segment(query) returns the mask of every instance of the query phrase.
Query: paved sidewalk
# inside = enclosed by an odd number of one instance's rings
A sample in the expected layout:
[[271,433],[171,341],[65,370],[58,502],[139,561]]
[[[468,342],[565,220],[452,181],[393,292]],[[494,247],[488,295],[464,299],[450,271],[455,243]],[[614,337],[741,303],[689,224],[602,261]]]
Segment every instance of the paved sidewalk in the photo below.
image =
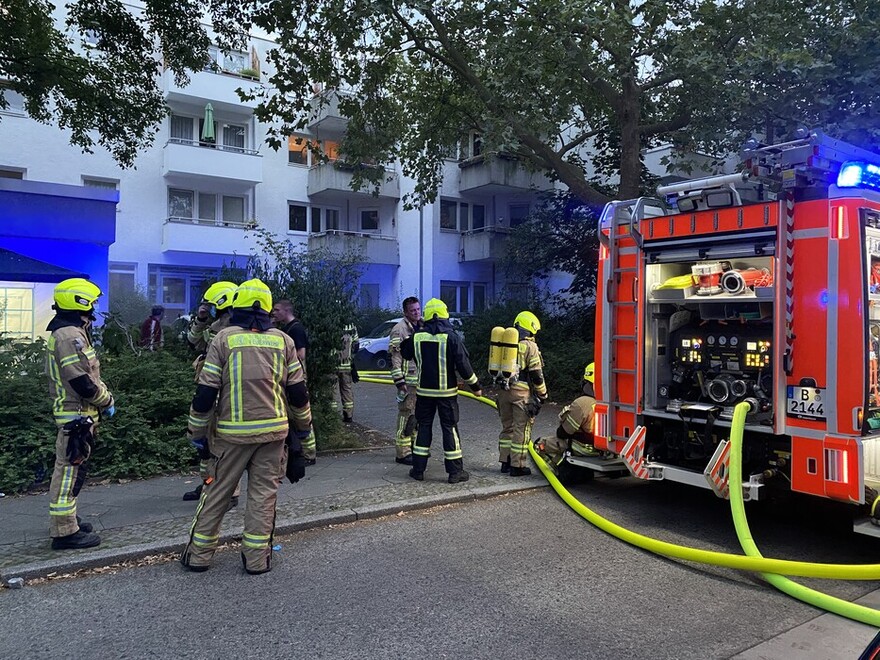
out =
[[[472,476],[465,484],[449,485],[443,467],[439,424],[435,424],[433,454],[424,482],[416,482],[408,477],[409,466],[394,463],[395,392],[392,386],[362,382],[355,386],[355,419],[358,424],[389,436],[389,448],[319,456],[316,465],[308,468],[306,478],[295,485],[285,481],[279,492],[276,529],[280,533],[374,517],[547,485],[536,469],[531,477],[512,478],[499,472],[497,460],[498,415],[492,407],[460,396],[460,430],[466,468]],[[172,476],[118,484],[85,486],[78,499],[79,515],[93,524],[103,539],[98,548],[75,551],[51,551],[48,533],[48,494],[0,498],[0,582],[15,576],[28,578],[118,562],[183,548],[197,503],[181,501],[182,494],[199,483],[196,476]],[[241,535],[244,509],[244,497],[239,507],[226,515],[220,535],[225,540]],[[558,408],[549,405],[537,419],[535,431],[541,435],[554,432]]]

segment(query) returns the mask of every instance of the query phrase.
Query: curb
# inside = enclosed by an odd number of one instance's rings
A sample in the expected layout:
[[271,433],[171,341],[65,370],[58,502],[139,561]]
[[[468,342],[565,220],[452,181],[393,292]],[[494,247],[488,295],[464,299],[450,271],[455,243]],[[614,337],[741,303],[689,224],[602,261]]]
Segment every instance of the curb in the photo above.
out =
[[[498,484],[459,491],[439,493],[405,500],[325,512],[277,523],[274,534],[280,535],[364,520],[371,520],[400,513],[430,509],[442,505],[487,499],[501,495],[549,487],[546,481],[534,479],[512,485]],[[10,580],[17,577],[26,580],[45,577],[54,573],[70,573],[81,570],[97,568],[128,561],[138,560],[146,556],[179,551],[189,540],[189,536],[180,536],[165,540],[122,547],[101,549],[80,555],[60,554],[57,560],[44,561],[0,568],[0,584],[8,586]],[[220,534],[220,544],[241,538],[241,532]]]

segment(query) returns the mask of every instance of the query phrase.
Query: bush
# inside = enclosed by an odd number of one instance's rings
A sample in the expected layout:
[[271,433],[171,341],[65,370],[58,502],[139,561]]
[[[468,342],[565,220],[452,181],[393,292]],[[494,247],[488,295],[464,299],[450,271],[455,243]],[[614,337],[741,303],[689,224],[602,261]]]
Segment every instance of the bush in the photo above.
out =
[[[537,336],[537,342],[544,360],[544,373],[551,400],[561,403],[568,403],[580,394],[580,383],[585,365],[593,360],[593,309],[580,312],[571,312],[563,316],[553,316],[533,306],[532,310],[541,321],[542,327]],[[516,316],[524,308],[513,304],[502,304],[470,317],[463,318],[463,330],[472,365],[481,382],[488,382],[488,354],[491,331],[494,326],[511,327]]]

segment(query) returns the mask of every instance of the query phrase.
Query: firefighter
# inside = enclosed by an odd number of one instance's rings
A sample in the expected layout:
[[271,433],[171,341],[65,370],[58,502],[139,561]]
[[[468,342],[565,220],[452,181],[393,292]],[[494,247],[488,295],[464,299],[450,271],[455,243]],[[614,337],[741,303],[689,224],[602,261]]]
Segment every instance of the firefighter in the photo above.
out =
[[469,361],[467,350],[450,324],[447,305],[442,301],[433,297],[425,306],[425,324],[401,343],[401,356],[407,360],[414,360],[417,366],[417,377],[415,415],[419,428],[412,452],[413,458],[409,476],[418,481],[423,481],[432,442],[432,430],[435,411],[439,414],[443,439],[444,461],[449,483],[453,484],[468,481],[469,473],[463,469],[462,450],[457,426],[459,415],[457,396],[458,389],[456,371],[477,396],[481,395],[480,386]]
[[[190,323],[186,337],[187,341],[199,354],[193,364],[195,371],[195,382],[198,383],[208,348],[214,336],[221,330],[229,326],[233,298],[238,286],[230,281],[220,281],[211,285],[205,292],[194,319]],[[196,501],[200,499],[208,463],[204,460],[200,460],[200,475],[203,481],[194,490],[183,493],[183,501]],[[237,506],[240,494],[240,486],[238,484],[230,500],[230,508]],[[213,419],[207,435],[209,443],[214,431]]]
[[337,368],[337,377],[342,407],[343,422],[350,424],[353,420],[354,401],[352,383],[359,382],[359,377],[353,359],[354,354],[359,350],[359,339],[357,330],[354,324],[348,324],[343,328],[342,347],[339,353],[339,364]]
[[593,446],[594,414],[594,407],[596,403],[594,388],[594,379],[595,367],[593,362],[586,366],[582,381],[583,396],[577,398],[570,405],[563,408],[559,415],[559,425],[556,431],[556,437],[540,439],[535,443],[537,449],[546,456],[548,464],[555,470],[563,458],[565,452],[569,450],[576,454],[590,456],[598,454]]
[[100,544],[100,537],[94,533],[91,524],[81,522],[77,514],[76,498],[85,477],[85,464],[91,449],[98,417],[111,418],[115,412],[114,397],[100,378],[100,365],[91,342],[89,334],[97,301],[102,294],[98,286],[81,277],[61,281],[54,289],[54,306],[56,313],[47,328],[50,333],[46,364],[50,395],[53,399],[53,414],[58,430],[55,449],[55,463],[50,485],[49,498],[51,548],[57,550],[95,547]]
[[527,464],[527,449],[535,416],[548,396],[543,374],[543,361],[534,337],[541,327],[538,319],[531,311],[522,311],[515,317],[514,328],[519,332],[519,340],[517,350],[517,371],[506,383],[506,387],[498,392],[498,410],[501,418],[502,428],[499,438],[499,460],[501,464],[501,472],[508,473],[513,477],[526,476],[532,474]]
[[420,327],[422,317],[420,301],[415,297],[408,297],[402,302],[404,317],[391,330],[389,342],[389,350],[392,368],[391,375],[397,390],[398,411],[396,433],[396,463],[413,465],[412,448],[416,426],[415,418],[416,390],[418,379],[416,365],[413,360],[404,360],[401,354],[401,343],[412,335],[416,328]]
[[217,398],[216,433],[209,446],[208,474],[186,548],[181,557],[182,566],[197,572],[207,570],[218,543],[220,526],[230,498],[244,471],[248,471],[247,500],[242,541],[242,557],[245,570],[251,575],[270,571],[277,492],[286,467],[288,424],[288,402],[295,437],[301,440],[308,434],[311,418],[308,394],[294,343],[286,334],[272,327],[269,312],[272,308],[272,296],[267,286],[257,278],[241,283],[234,296],[231,324],[216,335],[210,345],[190,412],[188,434],[197,446],[206,446],[206,436]]

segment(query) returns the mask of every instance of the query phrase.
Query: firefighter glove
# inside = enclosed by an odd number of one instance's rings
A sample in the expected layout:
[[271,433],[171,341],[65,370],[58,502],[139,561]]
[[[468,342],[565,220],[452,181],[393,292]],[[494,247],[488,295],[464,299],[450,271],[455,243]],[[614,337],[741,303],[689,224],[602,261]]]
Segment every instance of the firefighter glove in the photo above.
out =
[[539,413],[541,409],[542,404],[540,400],[536,398],[532,398],[527,402],[525,406],[525,410],[527,414],[530,418],[535,418]]
[[115,414],[115,404],[111,403],[112,404],[101,411],[102,417],[108,418],[112,418]]
[[204,437],[199,438],[190,439],[190,443],[196,448],[198,455],[201,460],[206,460],[210,459],[211,455],[210,451],[208,447],[208,440]]
[[406,386],[398,387],[396,397],[398,404],[402,403],[406,399],[407,395],[407,391]]
[[350,371],[352,382],[356,383],[359,382],[359,374],[354,364],[352,364],[351,367]]
[[302,451],[298,451],[289,455],[286,470],[286,475],[291,483],[296,483],[305,476],[306,466],[306,461]]

